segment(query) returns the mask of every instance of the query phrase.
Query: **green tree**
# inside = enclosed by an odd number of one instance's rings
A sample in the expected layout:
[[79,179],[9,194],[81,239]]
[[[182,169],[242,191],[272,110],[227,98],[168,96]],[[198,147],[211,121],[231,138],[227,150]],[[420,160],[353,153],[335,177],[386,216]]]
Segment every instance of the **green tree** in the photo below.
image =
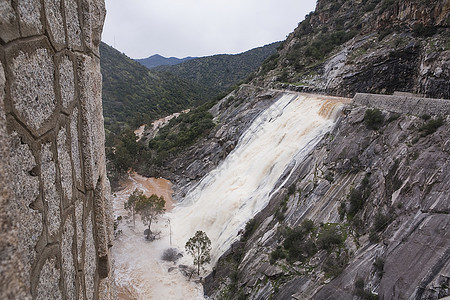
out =
[[143,196],[143,192],[141,190],[135,189],[128,199],[124,204],[124,208],[132,215],[133,223],[134,228],[135,226],[135,220],[136,208],[136,204],[141,197]]
[[144,195],[140,196],[139,200],[136,203],[136,212],[140,215],[144,225],[148,225],[147,239],[152,239],[151,223],[157,221],[160,214],[164,213],[165,209],[164,207],[166,202],[163,196],[159,197],[153,193],[149,198]]
[[193,237],[192,237],[186,242],[185,247],[186,251],[194,258],[194,263],[197,267],[197,272],[199,276],[200,273],[200,267],[205,264],[211,261],[210,255],[211,247],[211,242],[205,232],[198,230]]

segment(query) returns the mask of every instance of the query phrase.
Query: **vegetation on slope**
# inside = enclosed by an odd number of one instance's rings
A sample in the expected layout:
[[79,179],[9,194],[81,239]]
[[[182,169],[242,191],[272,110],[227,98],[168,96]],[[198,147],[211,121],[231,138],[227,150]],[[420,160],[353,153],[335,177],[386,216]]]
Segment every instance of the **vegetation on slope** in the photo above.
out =
[[153,72],[109,46],[101,42],[100,50],[103,81],[103,104],[106,133],[116,132],[120,129],[127,128],[135,128],[142,124],[149,124],[156,119],[208,101],[205,93],[206,89],[198,84],[192,83],[171,74],[160,72]]
[[157,176],[156,169],[163,165],[164,161],[171,158],[184,149],[192,145],[202,137],[206,136],[215,125],[212,120],[213,116],[207,111],[216,101],[211,101],[203,105],[173,119],[166,125],[160,129],[156,137],[150,141],[144,140],[140,142],[136,142],[136,136],[132,130],[124,130],[121,135],[114,140],[114,147],[107,147],[106,151],[108,162],[109,177],[114,188],[118,181],[126,172],[130,167],[142,174],[149,176]]

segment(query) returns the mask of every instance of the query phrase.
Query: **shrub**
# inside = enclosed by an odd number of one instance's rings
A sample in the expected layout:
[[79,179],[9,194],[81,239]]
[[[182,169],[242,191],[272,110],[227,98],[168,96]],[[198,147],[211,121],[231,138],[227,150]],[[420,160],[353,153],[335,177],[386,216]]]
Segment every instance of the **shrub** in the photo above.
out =
[[295,193],[295,189],[296,189],[295,183],[293,183],[293,184],[289,186],[288,191],[288,195],[293,195]]
[[169,248],[165,250],[164,251],[162,257],[163,260],[168,261],[174,262],[179,258],[177,250],[174,248]]
[[382,112],[378,109],[367,109],[365,113],[364,120],[365,123],[368,129],[377,130],[383,125],[384,120],[384,116]]
[[289,262],[298,261],[302,261],[308,257],[312,256],[316,253],[317,249],[316,245],[313,239],[311,239],[311,234],[314,230],[314,222],[310,220],[304,220],[301,225],[296,227],[292,229],[287,229],[287,236],[283,244],[284,249],[287,251],[287,258]]
[[425,25],[421,23],[414,25],[413,30],[414,36],[419,37],[430,37],[437,33],[437,27],[433,26],[425,26]]
[[348,256],[346,252],[342,252],[338,254],[333,254],[327,257],[327,258],[324,262],[323,266],[323,270],[325,273],[326,277],[332,278],[336,277],[341,274],[348,262]]
[[384,267],[385,261],[381,257],[377,257],[374,262],[373,265],[378,276],[382,277],[382,276],[384,272]]
[[353,218],[356,214],[360,210],[364,207],[365,202],[368,198],[370,196],[370,192],[369,179],[370,175],[366,174],[360,185],[357,189],[351,189],[349,196],[350,206],[349,204],[349,209],[347,213],[349,219],[353,219]]
[[331,183],[335,182],[334,181],[334,174],[331,172],[329,173],[325,176],[325,179]]
[[371,231],[369,235],[369,240],[370,242],[375,244],[379,242],[380,240],[379,236],[378,236],[377,232],[373,231]]
[[[289,200],[289,194],[288,195],[285,196],[285,197],[281,202],[275,214],[276,219],[280,222],[284,220],[285,216],[286,215],[284,215],[287,209],[287,204]],[[290,190],[293,186],[295,192],[295,186],[294,184],[289,187]],[[289,190],[288,189],[288,194],[289,192]]]
[[385,0],[382,2],[381,11],[382,12],[383,12],[387,9],[391,7],[395,2],[395,0]]
[[441,117],[438,118],[429,120],[427,123],[420,127],[420,131],[422,132],[421,136],[426,136],[431,134],[437,131],[438,128],[444,124],[444,119]]
[[243,239],[248,239],[254,232],[257,229],[258,225],[255,219],[253,218],[247,222],[245,227],[243,235]]
[[364,279],[360,278],[358,278],[355,282],[355,289],[364,289],[365,283],[364,284]]
[[284,251],[281,246],[278,246],[276,250],[273,251],[270,255],[270,264],[274,264],[277,260],[286,258],[286,255]]
[[355,282],[355,285],[354,294],[364,300],[377,300],[378,298],[378,296],[377,295],[372,293],[371,291],[364,289],[365,284],[363,279],[362,278],[358,278]]
[[345,240],[343,236],[339,231],[336,226],[327,226],[329,227],[324,227],[321,231],[317,239],[317,243],[319,248],[325,250],[330,251],[335,247],[341,245]]
[[385,29],[379,32],[378,41],[382,41],[385,37],[393,32],[393,29],[391,28],[387,28],[389,29]]
[[345,216],[346,212],[346,204],[345,202],[341,202],[340,206],[338,207],[338,211],[340,218],[340,220],[343,220]]
[[432,118],[431,117],[429,114],[424,114],[420,117],[424,120],[427,121]]
[[375,216],[375,218],[372,230],[376,232],[380,232],[384,231],[389,224],[391,220],[391,218],[389,215],[385,215],[381,213],[377,213]]

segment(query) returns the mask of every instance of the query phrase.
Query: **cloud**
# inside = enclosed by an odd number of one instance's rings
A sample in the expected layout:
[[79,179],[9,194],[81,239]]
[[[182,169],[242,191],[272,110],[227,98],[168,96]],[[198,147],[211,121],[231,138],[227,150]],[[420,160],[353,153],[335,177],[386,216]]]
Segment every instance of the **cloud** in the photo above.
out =
[[276,0],[146,0],[106,0],[107,13],[102,40],[134,58],[147,57],[156,53],[166,56],[202,56],[223,53],[239,53],[265,44],[284,39],[286,35],[292,31],[308,12],[313,11],[316,0]]

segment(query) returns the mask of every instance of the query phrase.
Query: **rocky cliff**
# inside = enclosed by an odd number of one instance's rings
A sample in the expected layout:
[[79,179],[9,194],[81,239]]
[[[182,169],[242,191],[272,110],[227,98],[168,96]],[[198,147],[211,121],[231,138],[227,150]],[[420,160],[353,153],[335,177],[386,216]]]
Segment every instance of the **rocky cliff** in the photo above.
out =
[[446,0],[385,0],[381,1],[369,0],[360,1],[354,0],[344,0],[336,1],[322,0],[317,3],[315,12],[310,13],[288,37],[279,52],[263,65],[253,83],[263,86],[286,87],[297,90],[312,91],[351,97],[358,92],[391,94],[395,91],[411,92],[437,98],[450,98],[450,30],[450,1]]
[[[219,261],[211,275],[206,279],[205,292],[214,299],[353,299],[437,299],[449,295],[450,269],[449,203],[450,145],[448,111],[450,103],[442,100],[429,115],[423,115],[420,108],[412,109],[414,102],[427,100],[415,98],[388,106],[393,101],[403,99],[366,95],[347,107],[334,129],[298,167],[292,180],[273,198],[268,206],[248,223],[244,234]],[[398,113],[402,106],[407,113]]]
[[0,5],[0,226],[0,299],[114,299],[109,252],[111,244],[112,227],[109,185],[105,169],[104,134],[102,111],[100,62],[98,50],[105,13],[104,1],[100,0],[81,0],[49,1],[26,0],[22,1],[2,1]]

